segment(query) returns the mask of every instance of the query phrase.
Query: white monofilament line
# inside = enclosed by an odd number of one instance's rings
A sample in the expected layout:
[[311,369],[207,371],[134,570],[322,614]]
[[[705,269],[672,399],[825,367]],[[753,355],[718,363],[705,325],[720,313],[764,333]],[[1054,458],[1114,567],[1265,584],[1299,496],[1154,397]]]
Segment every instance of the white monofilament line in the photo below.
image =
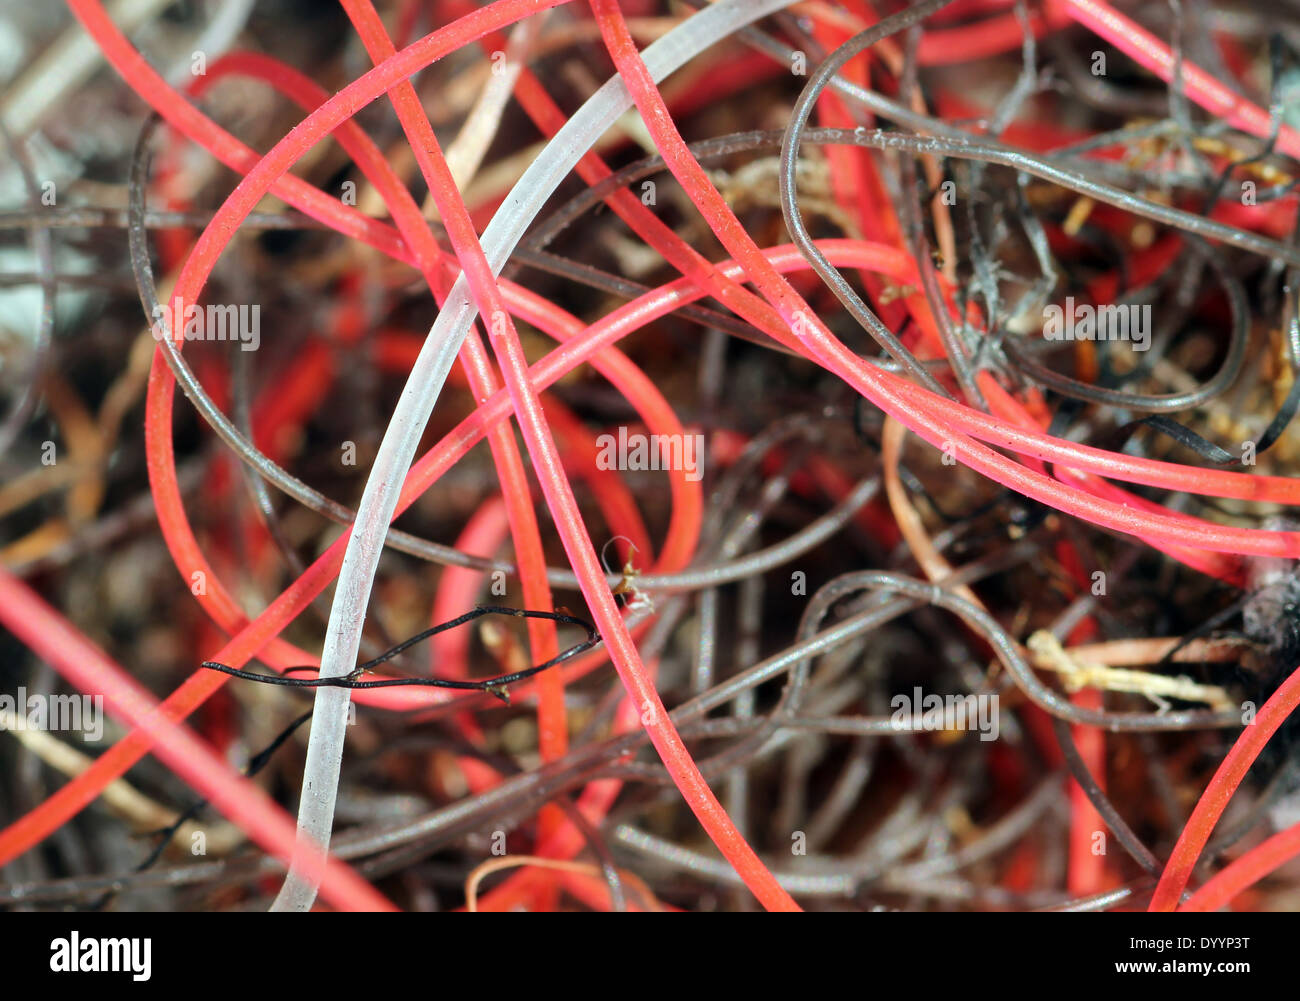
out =
[[[321,659],[320,677],[337,677],[349,673],[356,664],[363,621],[383,544],[405,477],[435,403],[477,313],[463,272],[457,279],[416,360],[376,456],[351,531],[336,588]],[[556,188],[588,150],[634,104],[631,95],[617,74],[595,92],[559,131],[516,184],[482,235],[481,246],[494,274],[499,274],[526,230]],[[298,818],[298,838],[305,857],[329,846],[350,698],[349,689],[322,687],[316,691]],[[793,4],[796,0],[721,0],[687,19],[642,52],[644,62],[656,82],[744,26]],[[319,883],[295,860],[271,910],[308,911],[315,900]]]

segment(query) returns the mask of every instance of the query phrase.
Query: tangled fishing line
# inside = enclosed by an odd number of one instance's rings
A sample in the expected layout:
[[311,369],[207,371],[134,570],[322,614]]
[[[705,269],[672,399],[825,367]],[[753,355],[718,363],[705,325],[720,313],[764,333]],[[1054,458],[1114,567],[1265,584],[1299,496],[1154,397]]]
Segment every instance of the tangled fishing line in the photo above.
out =
[[[0,905],[16,909],[1154,910],[1291,909],[1300,901],[1300,593],[1296,410],[1300,409],[1300,13],[1189,2],[1111,6],[1098,0],[663,0],[342,1],[308,17],[296,2],[68,3],[14,13],[0,126],[6,169],[0,297],[1,623],[7,656],[0,690]],[[105,725],[95,748],[45,711],[75,697]]]

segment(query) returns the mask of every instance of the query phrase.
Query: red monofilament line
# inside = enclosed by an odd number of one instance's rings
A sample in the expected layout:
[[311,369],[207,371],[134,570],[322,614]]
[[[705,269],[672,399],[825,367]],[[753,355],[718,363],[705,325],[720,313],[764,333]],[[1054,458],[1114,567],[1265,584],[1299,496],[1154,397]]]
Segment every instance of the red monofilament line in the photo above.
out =
[[[1216,824],[1250,768],[1271,737],[1300,703],[1300,668],[1297,668],[1265,703],[1239,737],[1211,779],[1175,845],[1151,900],[1149,909],[1153,911],[1174,911],[1190,879],[1196,863]],[[1277,855],[1296,843],[1293,835],[1242,867],[1203,898],[1202,903],[1230,890],[1235,880],[1267,860],[1283,861]]]
[[[272,854],[286,860],[292,856],[295,840],[294,823],[253,783],[235,774],[206,744],[159,714],[153,697],[19,579],[0,567],[0,621],[13,634],[81,691],[102,696],[111,715],[149,734],[160,760]],[[310,863],[322,880],[322,891],[336,907],[358,910],[391,910],[392,905],[349,868],[336,860],[319,859]]]
[[1252,848],[1209,880],[1180,907],[1179,911],[1216,911],[1228,905],[1237,895],[1300,854],[1300,823],[1276,834]]
[[[1132,20],[1101,0],[1050,0],[1050,7],[1055,10],[1065,9],[1071,17],[1087,27],[1167,82],[1172,81],[1176,59],[1169,46]],[[1183,83],[1187,96],[1203,108],[1217,115],[1233,126],[1260,138],[1270,135],[1269,113],[1230,90],[1190,60],[1184,60],[1182,70]],[[1300,157],[1300,134],[1284,123],[1280,128],[1276,147],[1292,157]]]

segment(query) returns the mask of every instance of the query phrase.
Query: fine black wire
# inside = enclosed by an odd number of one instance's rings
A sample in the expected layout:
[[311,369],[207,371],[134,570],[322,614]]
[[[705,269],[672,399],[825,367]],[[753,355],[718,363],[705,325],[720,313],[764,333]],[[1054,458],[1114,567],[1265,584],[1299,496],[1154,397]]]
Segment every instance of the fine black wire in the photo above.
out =
[[[1187,427],[1161,415],[1154,415],[1126,425],[1117,432],[1127,439],[1129,433],[1141,426],[1149,427],[1193,451],[1207,461],[1220,465],[1244,465],[1241,459]],[[1293,364],[1293,383],[1278,411],[1268,426],[1255,443],[1254,455],[1258,456],[1266,451],[1276,443],[1300,410],[1300,375]]]
[[[158,838],[154,848],[144,861],[135,868],[134,873],[140,873],[149,869],[160,859],[175,835],[185,823],[199,814],[208,804],[208,799],[201,799],[194,802],[177,817],[173,823],[159,830],[148,832],[148,836]],[[276,752],[312,715],[312,710],[308,710],[293,721],[266,747],[251,758],[243,774],[250,779],[264,769]],[[102,910],[119,891],[115,889],[105,893],[88,907],[93,911]]]
[[1217,630],[1240,615],[1245,607],[1246,599],[1242,598],[1212,615],[1179,638],[1175,644],[1171,646],[1154,666],[1158,668],[1162,668],[1172,664],[1175,654],[1197,640],[1211,636]]
[[[373,689],[405,686],[418,687],[434,687],[485,692],[510,705],[509,692],[504,686],[526,679],[573,658],[597,645],[602,639],[594,626],[581,618],[563,613],[513,608],[506,606],[476,606],[471,610],[452,620],[433,626],[398,644],[378,657],[359,665],[346,675],[325,678],[301,679],[243,671],[214,661],[205,661],[199,666],[221,672],[240,679],[287,687],[308,688],[333,687],[351,689]],[[356,680],[363,674],[390,660],[406,650],[432,636],[487,615],[500,615],[540,619],[582,627],[587,633],[587,640],[568,648],[540,665],[479,681],[468,681],[431,678],[393,678],[371,681]],[[318,669],[313,667],[294,667],[285,672]]]

